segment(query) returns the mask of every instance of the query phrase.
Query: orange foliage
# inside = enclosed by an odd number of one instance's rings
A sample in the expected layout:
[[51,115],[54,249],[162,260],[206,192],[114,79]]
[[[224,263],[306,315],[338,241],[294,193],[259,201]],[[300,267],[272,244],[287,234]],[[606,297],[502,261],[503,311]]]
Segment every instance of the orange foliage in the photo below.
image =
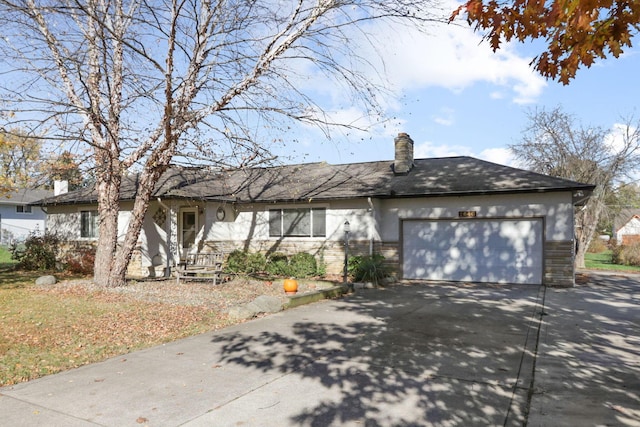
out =
[[486,36],[494,50],[499,49],[502,41],[534,39],[541,38],[546,39],[547,49],[533,59],[532,63],[540,74],[548,78],[557,79],[564,84],[568,84],[582,64],[589,68],[596,58],[605,58],[610,55],[617,58],[623,52],[623,48],[632,47],[631,38],[640,28],[640,3],[636,0],[518,0],[511,2],[505,2],[478,0],[469,0],[452,14],[451,21],[464,12],[470,25],[475,25],[476,30],[487,30]]

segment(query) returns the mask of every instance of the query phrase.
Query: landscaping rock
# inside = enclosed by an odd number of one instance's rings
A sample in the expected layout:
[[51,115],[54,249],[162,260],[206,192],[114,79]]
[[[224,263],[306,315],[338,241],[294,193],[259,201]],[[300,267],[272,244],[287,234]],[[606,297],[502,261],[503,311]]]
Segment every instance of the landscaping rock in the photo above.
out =
[[232,319],[239,320],[245,320],[253,318],[262,313],[273,313],[281,311],[283,308],[283,303],[281,299],[277,297],[265,295],[263,295],[244,305],[233,307],[229,310],[229,315]]
[[355,282],[357,283],[353,283],[354,290],[355,289],[375,289],[376,287],[374,283],[370,282]]
[[248,304],[248,307],[256,310],[256,314],[261,313],[273,313],[281,311],[283,307],[283,304],[281,299],[277,297],[265,295],[261,295],[255,299],[255,300]]
[[230,318],[237,321],[242,320],[246,320],[255,317],[256,313],[245,305],[240,305],[242,306],[238,306],[230,308],[228,313]]
[[46,275],[44,276],[38,277],[35,282],[36,286],[51,286],[56,284],[57,283],[57,279],[52,275]]

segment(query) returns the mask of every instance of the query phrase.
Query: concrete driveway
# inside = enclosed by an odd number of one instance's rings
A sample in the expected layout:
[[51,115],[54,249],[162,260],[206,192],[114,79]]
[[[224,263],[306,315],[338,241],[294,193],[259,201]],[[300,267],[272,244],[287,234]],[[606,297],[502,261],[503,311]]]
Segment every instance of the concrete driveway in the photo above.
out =
[[445,426],[530,425],[535,426],[640,425],[640,282],[637,277],[593,276],[588,285],[557,290],[534,286],[398,285],[379,290],[363,290],[343,299],[299,307],[217,332],[201,335],[0,390],[0,425],[15,426],[141,426]]

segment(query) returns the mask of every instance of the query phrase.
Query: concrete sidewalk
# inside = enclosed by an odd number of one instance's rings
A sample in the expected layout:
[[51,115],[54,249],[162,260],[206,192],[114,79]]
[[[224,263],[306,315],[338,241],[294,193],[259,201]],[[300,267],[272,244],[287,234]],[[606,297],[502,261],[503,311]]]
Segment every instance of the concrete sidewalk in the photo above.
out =
[[[635,425],[634,412],[640,405],[638,338],[638,291],[634,295],[628,285],[615,285],[615,305],[590,301],[611,299],[608,286],[588,286],[558,291],[532,286],[462,286],[417,284],[362,291],[342,299],[303,306],[216,332],[200,335],[0,390],[0,425],[5,426],[239,426],[350,426],[437,425],[442,426],[529,425]],[[604,314],[592,313],[586,326],[613,327],[615,332],[593,331],[591,337],[601,336],[607,358],[584,358],[570,351],[583,345],[569,340],[586,338],[568,333],[578,314],[606,306],[612,309]],[[602,373],[603,378],[589,384],[595,394],[606,392],[610,402],[580,416],[578,409],[591,400],[567,381],[567,377],[584,382]],[[575,415],[560,404],[558,399],[575,403]],[[583,366],[593,361],[599,365],[589,377]],[[626,307],[619,307],[630,296]]]

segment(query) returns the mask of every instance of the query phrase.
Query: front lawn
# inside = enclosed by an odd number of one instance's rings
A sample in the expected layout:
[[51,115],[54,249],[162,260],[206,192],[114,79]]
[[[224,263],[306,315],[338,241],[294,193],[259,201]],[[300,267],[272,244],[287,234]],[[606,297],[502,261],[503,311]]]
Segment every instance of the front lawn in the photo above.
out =
[[46,288],[34,286],[34,280],[39,274],[3,270],[0,274],[0,353],[0,386],[21,382],[125,353],[219,327],[218,314],[201,306],[187,306],[148,302],[134,299],[126,295],[87,289],[78,286]]
[[640,273],[640,267],[636,266],[619,265],[612,262],[612,250],[608,250],[600,253],[585,253],[585,265],[587,269],[603,270],[607,270],[625,272],[635,272]]
[[11,259],[11,254],[7,248],[3,246],[0,246],[0,269],[5,269],[10,267],[16,264],[17,263],[16,261]]
[[196,334],[225,327],[240,321],[228,315],[229,308],[248,303],[260,295],[284,296],[283,287],[260,280],[251,280],[239,277],[231,281],[216,285],[196,282],[177,285],[175,280],[131,281],[122,288],[104,289],[93,286],[91,278],[71,278],[61,275],[62,281],[52,286],[35,286],[35,279],[46,273],[19,271],[12,268],[0,268],[0,386],[13,384],[130,352]]

